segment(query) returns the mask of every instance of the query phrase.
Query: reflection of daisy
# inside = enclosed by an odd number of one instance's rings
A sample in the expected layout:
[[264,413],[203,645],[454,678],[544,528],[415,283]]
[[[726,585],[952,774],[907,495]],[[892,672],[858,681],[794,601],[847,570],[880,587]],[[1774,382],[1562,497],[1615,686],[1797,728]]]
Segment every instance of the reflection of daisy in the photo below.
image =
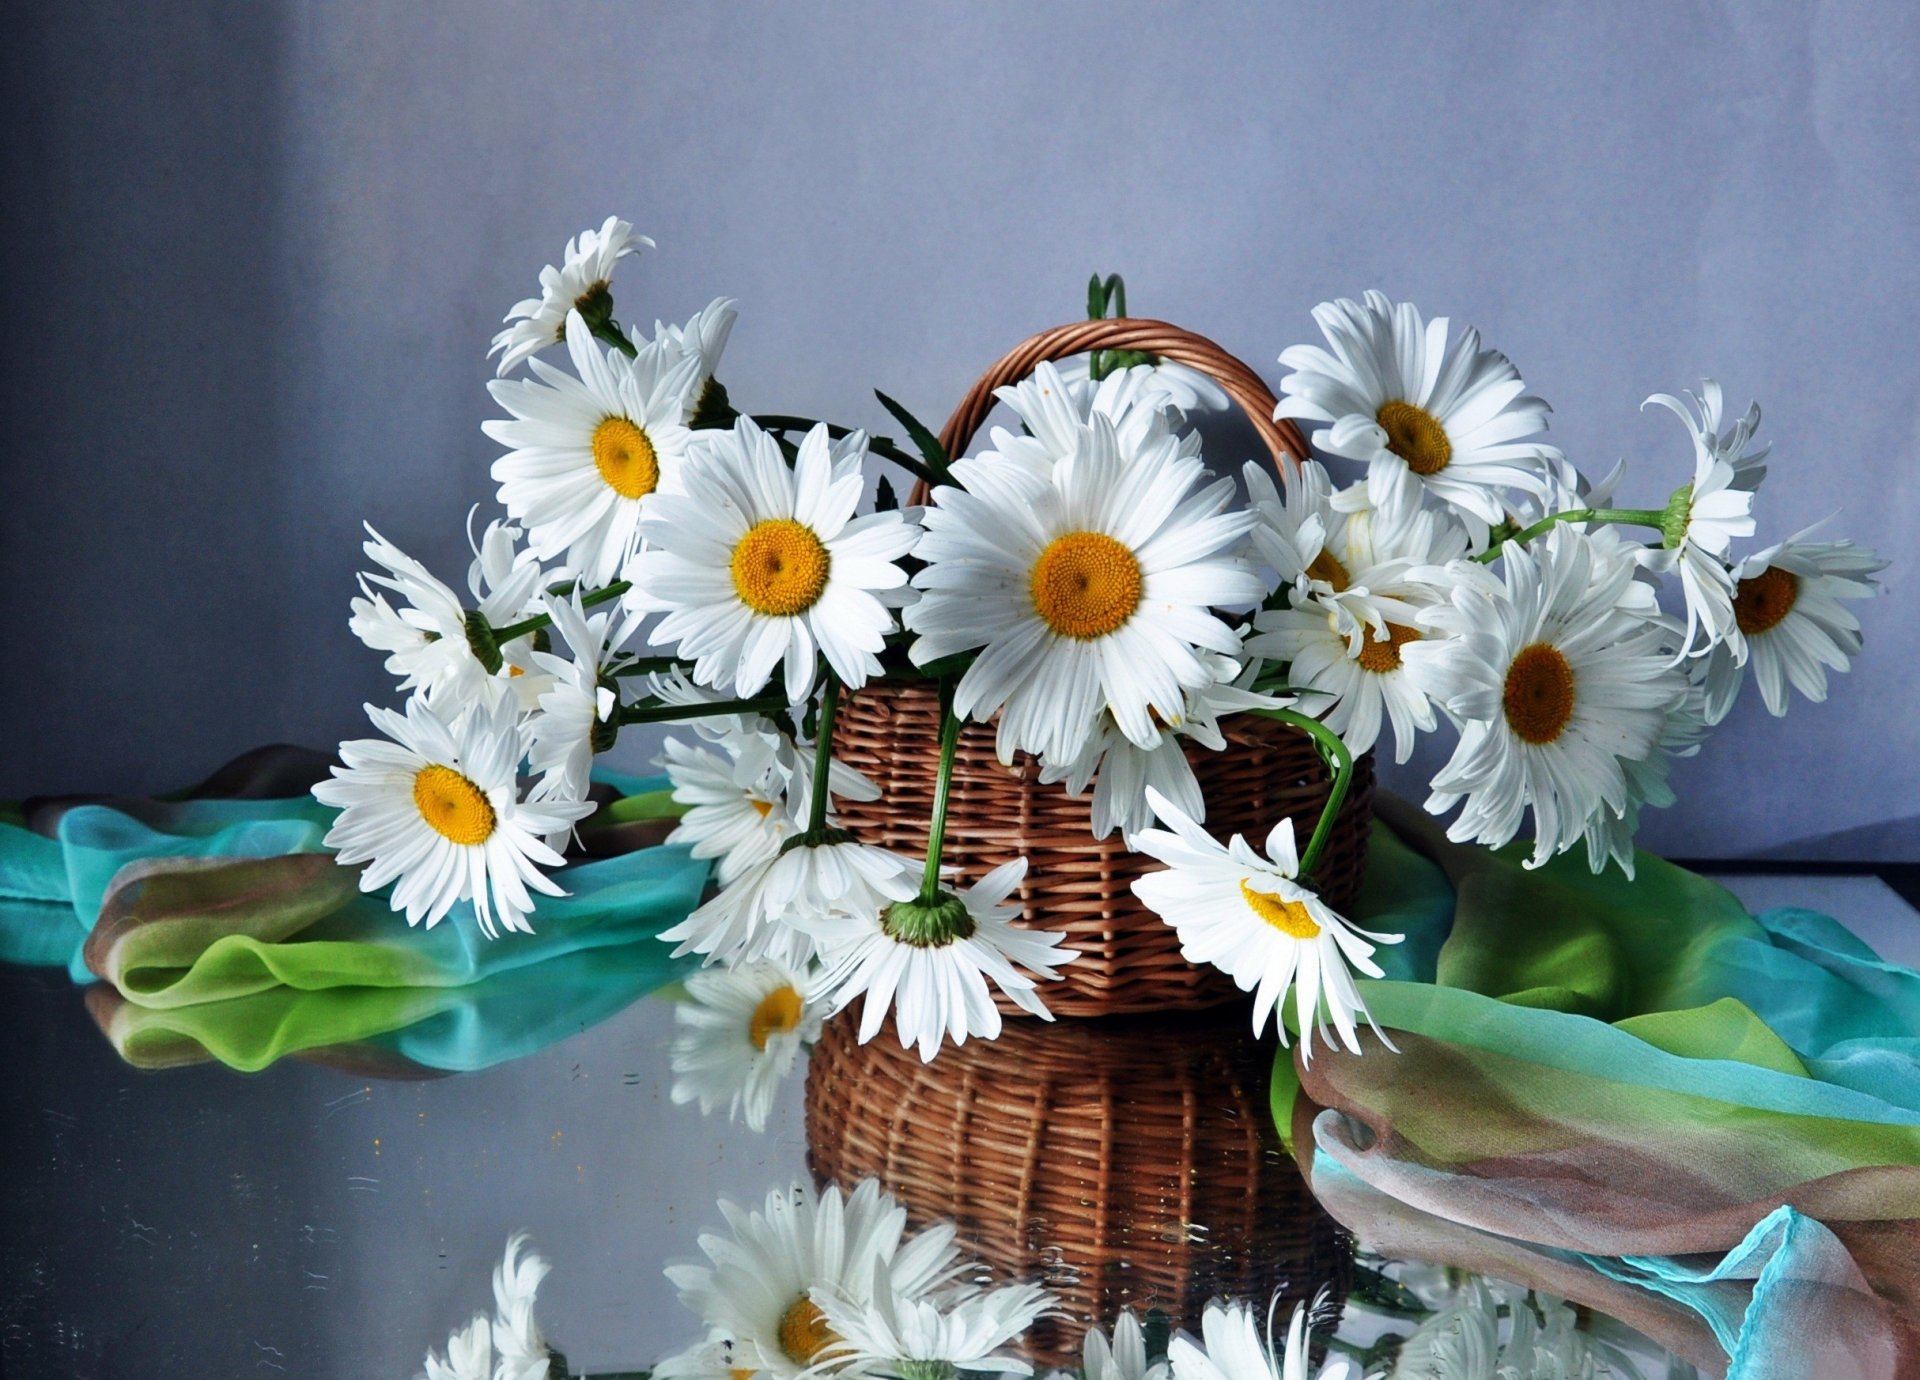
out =
[[1645,588],[1634,580],[1634,565],[1618,546],[1561,526],[1525,547],[1508,546],[1501,557],[1504,582],[1473,566],[1455,587],[1451,602],[1422,612],[1422,627],[1445,635],[1411,644],[1404,655],[1429,695],[1463,722],[1456,752],[1434,779],[1427,809],[1438,815],[1465,797],[1466,805],[1448,830],[1449,839],[1501,846],[1514,837],[1528,808],[1533,814],[1535,849],[1528,866],[1537,866],[1579,840],[1598,811],[1625,812],[1630,788],[1622,762],[1647,759],[1685,685],[1660,624],[1646,615]]
[[1418,487],[1488,523],[1502,519],[1501,489],[1540,489],[1547,460],[1559,452],[1532,437],[1544,429],[1549,408],[1539,399],[1526,394],[1524,381],[1502,353],[1481,349],[1477,332],[1469,328],[1449,345],[1446,317],[1424,323],[1417,308],[1369,290],[1360,303],[1345,298],[1316,307],[1313,314],[1332,349],[1303,345],[1286,349],[1279,361],[1290,369],[1275,416],[1329,424],[1312,435],[1313,444],[1333,454],[1368,463],[1367,492],[1373,507],[1388,507],[1407,500]]
[[950,1225],[930,1229],[902,1245],[905,1211],[870,1178],[849,1194],[830,1184],[817,1195],[803,1182],[769,1194],[762,1208],[749,1211],[723,1200],[719,1205],[730,1230],[728,1235],[702,1234],[698,1243],[712,1265],[678,1265],[665,1270],[684,1304],[731,1342],[737,1369],[790,1380],[820,1360],[828,1347],[841,1340],[809,1292],[819,1287],[853,1303],[864,1303],[871,1293],[877,1263],[885,1264],[892,1289],[916,1299],[949,1280],[959,1264]]
[[1740,661],[1749,659],[1767,711],[1781,717],[1787,710],[1789,684],[1812,702],[1823,702],[1827,694],[1826,668],[1845,673],[1862,644],[1859,620],[1841,601],[1873,597],[1878,585],[1871,577],[1888,564],[1871,551],[1848,541],[1808,542],[1804,533],[1748,557],[1732,569],[1735,631],[1725,648],[1716,647],[1710,655],[1708,678],[1708,721],[1718,723],[1730,709],[1740,685]]
[[578,378],[537,360],[532,363],[533,380],[493,380],[488,391],[513,417],[485,421],[482,430],[510,451],[491,466],[500,502],[528,528],[531,548],[543,561],[566,553],[567,561],[594,587],[610,583],[636,545],[640,520],[654,495],[680,492],[680,477],[692,436],[683,422],[699,361],[657,343],[642,344],[631,359],[616,350],[603,350],[582,326],[570,330],[566,343]]
[[610,747],[617,724],[618,695],[610,683],[611,660],[635,629],[626,612],[618,607],[588,613],[577,590],[569,599],[549,597],[545,606],[570,651],[569,658],[542,651],[531,654],[535,666],[549,678],[549,687],[538,699],[538,712],[528,720],[528,766],[540,779],[532,792],[535,799],[585,800],[595,754]]
[[491,1332],[500,1357],[501,1375],[517,1380],[522,1376],[543,1377],[550,1362],[550,1350],[532,1314],[538,1288],[550,1270],[547,1260],[527,1249],[529,1237],[523,1231],[509,1237],[502,1260],[493,1273],[493,1290],[496,1311]]
[[504,698],[491,710],[474,709],[450,724],[416,695],[403,716],[369,704],[367,713],[388,739],[355,740],[340,744],[343,765],[311,790],[316,799],[343,811],[325,837],[343,864],[369,863],[360,876],[360,890],[372,892],[397,879],[391,909],[406,912],[409,925],[437,923],[458,900],[471,900],[482,932],[494,936],[496,915],[504,929],[532,932],[526,918],[533,904],[528,887],[555,896],[565,892],[539,868],[561,866],[562,858],[544,841],[594,810],[591,802],[521,801],[516,796],[516,771],[525,752],[512,701]]
[[1026,859],[1020,858],[994,869],[972,887],[951,895],[952,904],[935,914],[910,899],[858,911],[821,911],[795,917],[819,944],[824,968],[814,992],[837,1013],[859,996],[865,996],[859,1040],[864,1043],[877,1034],[891,1007],[903,1049],[917,1044],[922,1061],[932,1061],[944,1036],[961,1045],[972,1035],[996,1039],[1003,1023],[989,991],[988,980],[1024,1011],[1052,1019],[1036,991],[1036,982],[1014,964],[1047,981],[1059,977],[1053,966],[1076,958],[1077,952],[1059,947],[1059,935],[1015,927],[1021,906],[1003,904],[1026,873]]
[[[1315,1029],[1326,1039],[1328,1018],[1349,1050],[1359,1053],[1355,1014],[1373,1023],[1354,985],[1349,967],[1375,978],[1383,972],[1373,961],[1374,943],[1397,943],[1400,938],[1357,929],[1327,906],[1316,893],[1299,883],[1292,820],[1283,817],[1268,835],[1264,859],[1237,834],[1224,847],[1165,799],[1153,792],[1152,807],[1169,828],[1144,830],[1132,840],[1134,848],[1166,866],[1133,881],[1132,892],[1178,931],[1182,955],[1191,963],[1211,963],[1227,973],[1242,992],[1254,992],[1253,1029],[1257,1036],[1291,984],[1304,1055],[1309,1058]],[[1276,1033],[1286,1044],[1285,1022],[1276,1019]]]
[[1166,1380],[1169,1367],[1165,1360],[1148,1364],[1143,1328],[1131,1308],[1122,1311],[1116,1319],[1111,1340],[1096,1326],[1088,1328],[1083,1345],[1083,1373],[1086,1380]]
[[[1202,1317],[1202,1345],[1183,1333],[1173,1338],[1168,1352],[1174,1380],[1308,1380],[1312,1372],[1309,1352],[1308,1317],[1324,1305],[1324,1292],[1311,1308],[1297,1303],[1292,1315],[1284,1348],[1277,1353],[1261,1332],[1253,1307],[1246,1303],[1210,1302]],[[1317,1380],[1360,1380],[1360,1366],[1349,1358],[1330,1359],[1318,1374]],[[1448,1369],[1446,1375],[1492,1374],[1487,1372]]]
[[864,489],[865,437],[860,432],[833,444],[821,424],[804,437],[791,470],[774,439],[744,416],[731,432],[711,433],[687,469],[685,497],[662,497],[650,511],[645,531],[649,546],[628,567],[635,588],[628,597],[634,608],[667,613],[649,634],[653,645],[676,645],[681,656],[695,659],[695,680],[707,685],[732,685],[742,697],[757,694],[784,661],[786,694],[795,703],[809,694],[820,653],[843,683],[856,687],[881,671],[877,656],[895,620],[882,598],[904,587],[907,576],[895,562],[912,548],[917,533],[897,510],[853,516]]
[[568,316],[571,311],[604,312],[612,307],[607,293],[617,261],[655,245],[647,236],[635,234],[632,224],[610,215],[598,230],[586,230],[567,243],[560,267],[543,267],[540,276],[540,296],[517,302],[504,319],[508,327],[497,334],[488,355],[501,354],[497,374],[503,377],[542,349],[566,337]]
[[1205,657],[1219,679],[1202,689],[1186,691],[1184,712],[1161,725],[1157,743],[1148,748],[1137,745],[1120,732],[1111,715],[1104,712],[1077,756],[1065,764],[1043,763],[1040,780],[1044,785],[1064,781],[1070,795],[1080,795],[1092,782],[1092,833],[1099,839],[1118,829],[1125,838],[1152,824],[1153,817],[1144,792],[1151,785],[1196,820],[1205,819],[1205,799],[1183,744],[1188,738],[1211,751],[1223,751],[1227,744],[1218,724],[1222,715],[1253,709],[1288,707],[1292,699],[1261,694],[1246,688],[1260,664],[1252,661],[1243,673],[1235,660],[1208,652]]
[[898,1377],[950,1376],[956,1371],[1030,1375],[1033,1367],[1026,1357],[1000,1349],[1015,1341],[1053,1302],[1053,1296],[1036,1284],[1022,1283],[940,1299],[903,1295],[893,1287],[887,1263],[876,1259],[871,1287],[863,1300],[848,1299],[830,1286],[817,1287],[811,1294],[838,1340],[825,1350],[822,1364],[850,1366],[856,1373]]
[[963,488],[938,488],[916,554],[928,564],[914,579],[923,596],[906,610],[906,624],[918,635],[910,654],[919,665],[980,647],[984,649],[956,686],[955,712],[982,721],[999,712],[998,751],[1006,762],[1022,749],[1061,763],[1075,757],[1104,707],[1131,741],[1146,747],[1158,740],[1153,714],[1170,721],[1184,710],[1185,691],[1204,688],[1215,679],[1201,651],[1237,655],[1238,637],[1210,608],[1254,602],[1266,592],[1251,564],[1237,551],[1253,515],[1229,510],[1234,484],[1225,478],[1195,493],[1205,471],[1162,431],[1137,453],[1123,459],[1111,421],[1096,413],[1079,432],[1078,448],[1046,474],[985,459],[962,460],[953,469]]
[[425,1358],[425,1380],[494,1380],[494,1362],[491,1325],[485,1314],[476,1314],[469,1326],[449,1336],[447,1354],[444,1359],[430,1349]]
[[778,1088],[793,1066],[802,1047],[817,1041],[825,1013],[804,999],[805,977],[783,964],[762,961],[726,969],[706,969],[689,976],[685,984],[689,999],[676,1007],[677,1034],[672,1047],[672,1068],[677,1075],[671,1094],[676,1105],[697,1100],[705,1115],[726,1104],[730,1119],[740,1118],[754,1131],[764,1130]]

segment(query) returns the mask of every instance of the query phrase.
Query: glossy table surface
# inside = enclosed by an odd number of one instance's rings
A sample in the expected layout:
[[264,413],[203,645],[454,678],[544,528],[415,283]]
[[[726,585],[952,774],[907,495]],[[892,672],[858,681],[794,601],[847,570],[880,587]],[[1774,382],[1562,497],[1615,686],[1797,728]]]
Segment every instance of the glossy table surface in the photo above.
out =
[[[509,1232],[525,1229],[555,1267],[540,1296],[541,1325],[579,1371],[643,1368],[698,1334],[661,1269],[694,1256],[697,1232],[718,1225],[717,1198],[754,1199],[807,1171],[798,1074],[784,1087],[768,1130],[761,1135],[670,1101],[672,1003],[650,998],[533,1055],[472,1074],[406,1078],[348,1056],[292,1058],[251,1076],[210,1064],[143,1072],[120,1061],[64,972],[0,967],[0,1028],[10,1060],[0,1092],[0,1166],[7,1189],[0,1215],[0,1373],[8,1377],[414,1376],[425,1351],[489,1300],[489,1273]],[[1920,965],[1920,914],[1874,876],[1745,873],[1722,878],[1753,909],[1791,902],[1841,917],[1889,959]]]

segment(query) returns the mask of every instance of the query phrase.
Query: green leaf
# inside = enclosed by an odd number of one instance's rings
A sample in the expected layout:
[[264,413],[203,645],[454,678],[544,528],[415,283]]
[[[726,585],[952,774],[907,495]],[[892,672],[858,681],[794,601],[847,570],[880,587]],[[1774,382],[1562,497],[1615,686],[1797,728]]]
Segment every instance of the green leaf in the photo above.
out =
[[940,483],[951,483],[946,452],[935,434],[901,405],[883,392],[875,389],[875,395],[881,403],[906,431],[911,441]]
[[1171,1334],[1171,1320],[1166,1311],[1155,1307],[1146,1314],[1143,1324],[1143,1330],[1146,1355],[1150,1361],[1164,1358],[1169,1350]]
[[881,476],[877,481],[874,508],[875,512],[893,511],[898,510],[901,506],[898,494],[887,477]]

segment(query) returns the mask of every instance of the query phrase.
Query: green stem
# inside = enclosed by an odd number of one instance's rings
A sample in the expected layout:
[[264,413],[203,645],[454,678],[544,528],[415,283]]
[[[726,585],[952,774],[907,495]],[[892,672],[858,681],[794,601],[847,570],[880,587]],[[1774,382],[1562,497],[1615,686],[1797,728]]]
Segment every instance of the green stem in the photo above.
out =
[[1526,543],[1557,525],[1568,522],[1594,522],[1661,527],[1664,515],[1660,510],[1605,508],[1581,508],[1548,516],[1522,530],[1495,543],[1474,559],[1486,564],[1497,558],[1504,546],[1510,542]]
[[943,681],[940,694],[941,712],[940,754],[922,887],[917,900],[920,905],[936,905],[940,892],[940,871],[953,768],[963,721],[952,711],[953,681]]
[[817,836],[825,831],[830,794],[831,746],[832,733],[840,696],[840,683],[830,670],[827,674],[817,724],[814,769],[809,815],[808,836]]
[[[886,437],[868,435],[868,451],[903,467],[917,478],[932,484],[943,482],[933,474],[925,462],[906,453]],[[764,430],[783,433],[810,430],[821,423],[814,419],[785,414],[755,414],[752,420]],[[852,429],[826,422],[829,437],[838,441],[853,433]]]
[[1314,738],[1330,768],[1332,780],[1328,798],[1300,861],[1298,876],[1303,881],[1310,879],[1328,840],[1351,783],[1353,761],[1351,752],[1342,740],[1318,719],[1286,709],[1250,711],[1294,726]]
[[589,319],[587,323],[592,334],[602,341],[620,350],[629,358],[635,357],[638,349],[619,327],[609,314]]
[[[550,615],[541,613],[493,631],[496,641],[503,644],[550,625],[552,621]],[[617,580],[584,596],[580,601],[583,607],[591,607],[622,596],[632,587],[629,581]],[[549,593],[562,592],[556,590]]]
[[774,713],[786,708],[784,699],[762,696],[683,705],[665,704],[634,704],[623,706],[619,711],[619,722],[624,726],[670,722],[736,713]]

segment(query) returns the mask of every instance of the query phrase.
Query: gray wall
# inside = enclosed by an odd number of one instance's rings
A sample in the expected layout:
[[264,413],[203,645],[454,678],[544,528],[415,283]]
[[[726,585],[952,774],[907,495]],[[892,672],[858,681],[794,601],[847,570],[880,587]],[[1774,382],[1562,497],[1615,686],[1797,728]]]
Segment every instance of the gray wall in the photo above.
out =
[[1277,377],[1278,350],[1309,335],[1314,302],[1373,285],[1480,325],[1557,407],[1557,440],[1596,474],[1622,454],[1641,463],[1626,497],[1653,502],[1682,477],[1677,428],[1636,403],[1708,372],[1767,406],[1778,461],[1762,503],[1769,538],[1838,507],[1838,530],[1893,554],[1889,596],[1868,611],[1870,654],[1827,705],[1772,723],[1752,696],[1701,759],[1678,773],[1684,808],[1652,816],[1645,840],[1678,855],[1780,850],[1917,857],[1913,675],[1920,648],[1906,537],[1916,530],[1917,212],[1916,10],[1903,0],[1856,4],[818,5],[127,5],[13,7],[5,23],[5,392],[0,414],[0,556],[11,600],[0,791],[168,787],[263,739],[326,743],[358,730],[360,701],[387,693],[381,672],[344,630],[361,517],[449,573],[459,568],[465,509],[489,496],[485,346],[498,317],[569,234],[617,210],[659,239],[661,252],[622,280],[623,317],[683,317],[720,291],[744,303],[725,377],[747,403],[877,425],[874,385],[937,418],[985,363],[1029,331],[1076,314],[1089,271],[1124,271],[1136,310],[1193,325]]

